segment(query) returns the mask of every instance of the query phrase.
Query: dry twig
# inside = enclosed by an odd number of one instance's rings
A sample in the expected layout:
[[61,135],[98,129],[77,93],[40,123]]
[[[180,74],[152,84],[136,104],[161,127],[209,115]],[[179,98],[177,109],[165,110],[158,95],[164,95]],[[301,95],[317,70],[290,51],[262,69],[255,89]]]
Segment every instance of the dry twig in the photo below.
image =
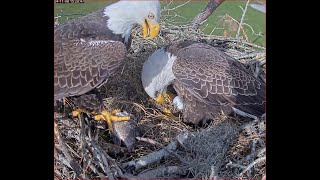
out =
[[237,32],[236,37],[238,40],[240,33],[240,29],[242,26],[243,22],[247,9],[248,5],[250,1],[251,0],[247,0],[247,2],[245,6],[245,9],[243,9],[240,5],[240,9],[241,8],[243,12],[239,25]]
[[239,177],[242,177],[244,173],[251,169],[253,167],[257,164],[262,162],[266,160],[266,159],[265,155],[264,157],[261,157],[257,159],[253,162],[249,164],[246,168],[246,169],[243,170],[239,175]]
[[142,168],[152,164],[156,162],[161,160],[161,159],[169,157],[172,153],[174,151],[178,148],[178,144],[181,143],[182,143],[189,137],[182,134],[177,136],[178,141],[174,141],[169,144],[162,149],[158,151],[153,152],[147,155],[123,164],[122,167],[124,167],[126,169],[133,171],[137,171]]
[[68,163],[74,171],[76,175],[76,177],[80,177],[82,170],[80,169],[82,169],[74,160],[70,155],[68,152],[67,148],[64,141],[63,140],[59,132],[58,127],[56,123],[56,121],[54,125],[54,130],[57,141],[58,139],[59,146]]
[[155,145],[160,147],[164,147],[162,146],[164,145],[154,140],[147,138],[140,137],[136,137],[137,140],[149,143],[150,144]]
[[109,166],[109,164],[107,160],[104,152],[101,147],[94,142],[91,142],[91,144],[93,148],[97,153],[97,158],[101,158],[103,163],[102,165],[100,162],[100,166],[104,171],[107,175],[108,179],[114,179],[114,177]]
[[139,175],[136,176],[139,178],[162,178],[166,177],[173,178],[178,178],[182,176],[187,174],[187,173],[186,169],[178,166],[162,166],[139,174]]

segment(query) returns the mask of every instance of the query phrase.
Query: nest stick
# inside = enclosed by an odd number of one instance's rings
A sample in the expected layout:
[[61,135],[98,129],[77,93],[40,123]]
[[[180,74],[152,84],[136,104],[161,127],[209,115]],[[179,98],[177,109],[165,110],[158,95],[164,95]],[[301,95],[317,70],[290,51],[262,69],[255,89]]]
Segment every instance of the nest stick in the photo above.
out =
[[[116,159],[111,158],[107,153],[104,153],[105,156],[107,160],[111,163],[113,164],[110,166],[115,168],[113,169],[117,172],[113,175],[118,175],[120,177],[124,177],[124,173],[123,175],[122,171],[117,164],[118,163],[114,160]],[[117,173],[119,174],[116,174]]]
[[57,139],[62,152],[68,162],[73,170],[74,170],[76,177],[80,177],[81,173],[81,168],[72,158],[68,152],[68,148],[66,147],[65,143],[62,138],[58,129],[56,122],[55,121],[54,128],[55,135]]
[[93,164],[90,164],[89,166],[93,172],[97,173],[99,176],[99,178],[103,178],[103,179],[107,177],[103,174],[104,173],[99,172]]
[[132,169],[136,171],[142,168],[152,164],[161,160],[161,159],[169,157],[178,147],[178,145],[183,143],[188,137],[189,136],[179,135],[178,134],[177,141],[172,142],[160,150],[158,151],[153,152],[145,156],[143,156],[139,158],[126,163],[124,163],[121,165],[125,168]]
[[99,146],[94,142],[90,143],[92,144],[92,146],[97,152],[101,157],[101,158],[103,162],[104,166],[101,167],[107,175],[108,177],[108,179],[115,179],[112,173],[106,158],[105,155],[104,151],[102,150],[100,146]]
[[246,166],[241,165],[237,163],[234,163],[230,161],[228,164],[225,165],[228,167],[233,167],[237,168],[246,169]]
[[136,137],[137,140],[149,143],[150,144],[161,147],[164,147],[162,144],[154,140],[147,138],[140,137]]
[[186,170],[178,166],[167,166],[165,167],[159,167],[155,169],[150,170],[139,174],[138,177],[139,178],[155,178],[164,177],[168,177],[172,178],[172,176],[177,176],[178,174],[180,178],[182,174],[183,175],[184,175],[188,172]]
[[123,167],[129,167],[131,170],[131,168],[136,171],[144,167],[152,164],[161,160],[161,159],[169,157],[172,154],[168,152],[174,151],[177,149],[178,145],[179,144],[175,141],[173,142],[172,142],[168,145],[162,149],[158,151],[153,152],[147,155],[123,164]]
[[[85,126],[83,114],[82,116],[81,112],[78,116],[78,119],[80,123],[80,140],[81,154],[84,159],[84,161],[86,160],[85,157],[85,143],[86,143],[85,139],[84,135],[85,137],[85,129],[84,125]],[[84,167],[85,163],[84,163],[82,168],[83,170],[82,174],[82,178],[86,178],[86,173],[85,169],[87,168]]]
[[248,165],[239,175],[239,177],[242,177],[244,173],[251,169],[253,167],[257,164],[261,162],[265,161],[266,157],[264,156],[265,157],[261,157],[257,159]]
[[211,172],[209,178],[210,179],[216,180],[217,178],[216,174],[218,173],[216,171],[214,165],[212,165],[211,168]]

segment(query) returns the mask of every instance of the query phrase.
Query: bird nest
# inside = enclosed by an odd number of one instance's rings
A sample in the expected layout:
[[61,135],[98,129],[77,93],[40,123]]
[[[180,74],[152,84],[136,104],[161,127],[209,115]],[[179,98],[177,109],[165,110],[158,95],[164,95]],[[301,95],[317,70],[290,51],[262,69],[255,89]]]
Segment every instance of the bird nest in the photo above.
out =
[[[138,28],[134,29],[132,45],[125,62],[114,77],[109,79],[107,84],[101,87],[104,97],[105,108],[109,110],[118,108],[132,114],[137,123],[140,133],[135,146],[132,152],[128,152],[125,146],[115,144],[114,138],[109,133],[106,123],[93,120],[90,116],[83,115],[78,118],[72,118],[64,115],[68,113],[67,106],[63,114],[55,113],[55,151],[54,174],[56,179],[73,178],[127,178],[131,177],[142,178],[256,178],[261,179],[265,173],[265,126],[264,119],[254,121],[237,117],[228,117],[223,115],[204,127],[194,127],[184,124],[181,118],[173,119],[162,113],[158,106],[144,91],[141,81],[141,72],[144,61],[158,48],[179,40],[192,40],[207,43],[218,48],[246,65],[256,76],[265,80],[265,49],[245,41],[228,37],[210,36],[198,31],[194,31],[182,26],[172,26],[162,23],[162,30],[160,35],[151,41],[143,39]],[[66,104],[69,104],[67,99]]]

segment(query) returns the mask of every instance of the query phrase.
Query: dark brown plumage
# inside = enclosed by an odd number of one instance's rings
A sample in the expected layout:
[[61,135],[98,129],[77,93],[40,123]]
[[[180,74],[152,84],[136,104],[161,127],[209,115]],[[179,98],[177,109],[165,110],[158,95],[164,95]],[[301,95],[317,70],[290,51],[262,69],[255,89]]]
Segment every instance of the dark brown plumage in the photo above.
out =
[[72,20],[60,26],[56,27],[54,37],[55,46],[54,59],[54,97],[56,100],[66,97],[74,97],[76,104],[80,104],[90,109],[95,109],[100,107],[102,103],[102,99],[98,98],[88,98],[93,96],[92,94],[88,96],[80,96],[98,87],[108,80],[108,78],[114,74],[125,58],[126,52],[130,45],[130,39],[127,44],[121,36],[122,35],[115,35],[106,27],[106,23],[109,17],[103,15],[103,10],[102,10],[74,20]]
[[171,44],[165,48],[155,51],[144,64],[142,72],[142,83],[147,94],[158,102],[162,103],[169,85],[172,84],[179,97],[172,99],[175,107],[183,112],[183,118],[185,122],[193,124],[198,124],[203,120],[213,119],[220,114],[221,110],[225,115],[230,115],[230,113],[235,112],[243,116],[254,118],[261,117],[265,112],[265,84],[263,80],[254,77],[241,63],[214,47],[203,43],[188,41],[184,41]]
[[[99,87],[115,74],[119,67],[124,61],[128,49],[130,48],[132,27],[139,24],[142,28],[142,33],[143,37],[153,39],[159,34],[160,6],[160,1],[129,1],[121,0],[106,7],[101,10],[68,22],[62,25],[56,27],[54,37],[55,46],[54,51],[54,99],[57,100],[67,97],[81,110],[75,108],[71,115],[76,116],[83,111],[92,116],[96,120],[107,122],[109,130],[131,150],[135,144],[135,135],[136,127],[132,125],[133,117],[129,114],[123,116],[123,112],[118,109],[108,111],[103,108],[103,98],[101,95]],[[58,107],[56,110],[63,109]]]
[[172,69],[176,78],[174,81],[174,86],[179,96],[183,98],[184,102],[184,121],[197,124],[203,119],[211,119],[222,110],[228,114],[232,111],[232,107],[258,117],[265,113],[265,83],[261,80],[256,78],[244,68],[242,64],[219,50],[209,45],[201,43],[184,42],[169,47],[168,51],[178,57],[174,62]]

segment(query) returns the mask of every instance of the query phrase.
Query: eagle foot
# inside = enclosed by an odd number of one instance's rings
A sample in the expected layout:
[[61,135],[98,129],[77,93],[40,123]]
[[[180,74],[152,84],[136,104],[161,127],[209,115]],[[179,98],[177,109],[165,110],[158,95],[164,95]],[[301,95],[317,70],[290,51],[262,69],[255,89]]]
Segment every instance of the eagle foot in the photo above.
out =
[[126,121],[130,120],[130,117],[128,116],[119,116],[116,114],[120,112],[119,108],[114,110],[110,112],[111,111],[103,111],[99,114],[94,116],[94,119],[98,121],[106,121],[108,125],[108,128],[110,132],[113,132],[113,129],[112,122]]
[[163,114],[164,112],[166,117],[175,121],[179,121],[179,117],[175,116],[171,110],[167,108],[163,108],[162,110]]
[[84,112],[84,111],[80,109],[75,109],[77,110],[72,111],[72,116],[74,117],[78,117],[80,113]]

